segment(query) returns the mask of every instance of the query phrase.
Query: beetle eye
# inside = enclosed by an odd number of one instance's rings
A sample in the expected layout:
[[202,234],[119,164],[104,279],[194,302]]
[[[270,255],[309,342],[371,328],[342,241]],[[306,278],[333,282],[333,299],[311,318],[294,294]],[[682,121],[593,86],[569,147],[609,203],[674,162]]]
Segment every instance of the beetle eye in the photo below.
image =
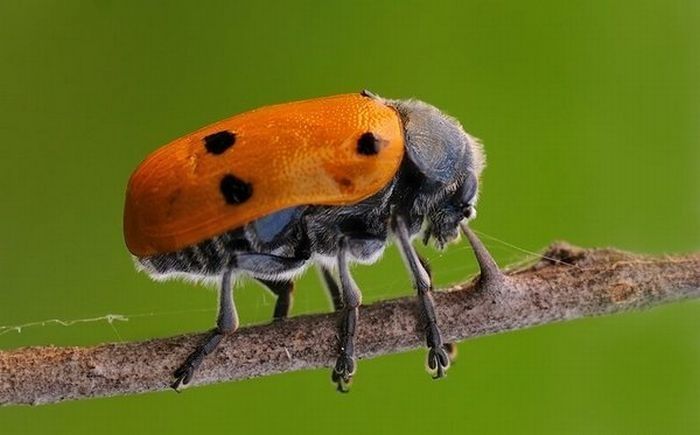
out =
[[471,204],[469,204],[463,208],[463,214],[465,218],[469,220],[474,218],[476,215],[476,211],[475,207]]

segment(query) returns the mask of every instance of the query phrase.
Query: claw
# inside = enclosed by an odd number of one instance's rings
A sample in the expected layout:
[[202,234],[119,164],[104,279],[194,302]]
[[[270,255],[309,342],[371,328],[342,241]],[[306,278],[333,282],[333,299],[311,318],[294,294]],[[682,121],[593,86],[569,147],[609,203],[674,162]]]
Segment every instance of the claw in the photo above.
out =
[[185,384],[182,376],[176,376],[176,380],[171,383],[170,386],[172,389],[179,393],[182,386],[183,386],[187,385]]
[[345,353],[342,353],[338,358],[331,377],[333,382],[337,384],[337,391],[345,393],[349,392],[349,388],[352,378],[356,371],[356,366],[354,358]]
[[355,362],[353,358],[347,354],[343,353],[338,358],[334,369],[334,373],[341,375],[345,378],[350,378],[355,374],[356,368]]
[[343,393],[349,393],[350,389],[350,386],[352,382],[352,378],[344,378],[340,375],[334,372],[333,372],[332,376],[332,380],[336,385],[336,391]]
[[207,354],[212,351],[208,348],[211,346],[216,346],[223,335],[216,333],[207,340],[204,345],[199,347],[187,357],[187,358],[173,373],[175,379],[171,385],[171,387],[177,391],[182,387],[186,387],[193,378],[194,374],[202,363]]
[[196,368],[193,363],[189,359],[179,367],[173,374],[175,381],[170,385],[174,390],[179,392],[181,387],[185,387],[189,384],[193,377]]
[[427,361],[427,365],[429,370],[433,375],[433,379],[438,379],[443,377],[446,375],[446,371],[450,365],[450,360],[448,354],[444,348],[430,348],[428,354]]

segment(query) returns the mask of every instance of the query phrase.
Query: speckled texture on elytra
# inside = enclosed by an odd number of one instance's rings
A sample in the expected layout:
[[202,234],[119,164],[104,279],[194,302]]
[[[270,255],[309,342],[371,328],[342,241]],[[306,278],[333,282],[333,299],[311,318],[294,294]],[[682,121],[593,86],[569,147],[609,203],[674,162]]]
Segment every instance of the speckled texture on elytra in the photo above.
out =
[[[132,175],[127,190],[124,221],[125,238],[131,252],[140,257],[176,251],[244,225],[258,218],[286,208],[305,204],[316,205],[339,205],[355,203],[372,195],[387,185],[397,172],[404,153],[404,142],[400,119],[395,110],[379,100],[355,93],[269,106],[243,113],[211,125],[175,140],[150,154]],[[246,186],[245,201],[232,201],[220,188],[222,176],[233,176]],[[213,147],[221,153],[211,153],[203,144],[204,139],[223,132],[235,132],[235,145],[225,151],[223,146]],[[375,154],[367,155],[357,152],[358,138],[370,131],[382,145]]]

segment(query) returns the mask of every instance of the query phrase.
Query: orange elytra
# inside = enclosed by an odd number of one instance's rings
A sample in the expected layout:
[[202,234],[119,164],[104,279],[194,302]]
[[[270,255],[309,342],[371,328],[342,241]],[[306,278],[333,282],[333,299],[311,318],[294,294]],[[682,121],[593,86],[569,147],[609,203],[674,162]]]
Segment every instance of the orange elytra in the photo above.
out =
[[[404,142],[401,121],[394,108],[356,93],[270,106],[240,114],[213,124],[175,140],[152,153],[134,172],[128,184],[124,217],[125,241],[131,253],[140,257],[176,251],[220,234],[282,209],[300,205],[345,205],[360,201],[376,193],[395,176],[404,155]],[[358,139],[369,130],[377,137],[380,148],[376,154],[358,152]],[[229,179],[231,191],[227,196],[224,181]]]

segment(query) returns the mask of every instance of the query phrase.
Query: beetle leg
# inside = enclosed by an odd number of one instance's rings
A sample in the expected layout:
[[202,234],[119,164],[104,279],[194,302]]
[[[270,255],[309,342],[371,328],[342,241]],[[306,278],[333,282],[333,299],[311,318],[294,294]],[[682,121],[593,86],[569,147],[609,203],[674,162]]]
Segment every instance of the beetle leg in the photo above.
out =
[[343,301],[340,289],[337,282],[332,273],[329,269],[324,266],[319,266],[322,278],[322,279],[329,294],[335,311],[341,311],[343,308]]
[[210,331],[204,342],[191,353],[185,361],[174,373],[175,380],[170,386],[177,391],[181,386],[189,384],[195,371],[201,364],[205,357],[213,351],[221,341],[224,335],[232,333],[238,328],[238,318],[232,295],[233,291],[232,286],[232,271],[229,270],[223,275],[219,292],[219,308],[217,320],[217,327]]
[[236,253],[233,265],[235,269],[245,271],[256,277],[261,276],[269,277],[289,272],[297,269],[301,269],[309,258],[297,257],[284,257],[270,254],[250,252]]
[[[210,332],[206,339],[185,361],[174,373],[176,380],[170,385],[177,390],[181,385],[186,385],[190,382],[195,371],[201,364],[205,357],[215,349],[226,334],[234,333],[238,326],[238,319],[232,295],[232,274],[237,270],[249,272],[254,276],[259,275],[276,275],[302,268],[307,260],[306,258],[284,257],[259,253],[237,253],[232,260],[231,270],[224,273],[219,294],[219,312],[217,320],[217,327]],[[288,310],[290,298],[286,297],[287,310],[284,307],[286,298],[282,298],[279,308],[279,312]],[[279,313],[276,305],[275,314]]]
[[338,267],[342,296],[343,306],[340,312],[340,317],[338,326],[339,338],[338,349],[339,355],[332,373],[332,379],[337,385],[338,392],[347,392],[352,377],[356,370],[356,365],[354,355],[355,333],[358,316],[358,308],[361,303],[361,294],[349,271],[347,255],[348,253],[348,244],[345,238],[340,241],[340,247],[338,255]]
[[429,349],[428,358],[428,368],[435,373],[434,377],[439,378],[444,376],[450,362],[449,356],[442,339],[437,323],[432,292],[432,284],[430,276],[411,243],[410,238],[405,222],[401,216],[396,216],[394,230],[407,267],[411,274],[420,300],[421,310],[421,316],[424,323],[427,345]]
[[[457,356],[457,347],[455,343],[444,343],[443,346],[447,352],[450,359],[450,361],[454,361]],[[431,267],[428,260],[423,256],[415,252],[421,264],[427,273],[431,283],[432,283],[432,274]]]
[[262,253],[247,252],[235,254],[234,265],[235,269],[247,272],[271,290],[278,297],[276,303],[273,315],[274,320],[286,318],[291,307],[294,284],[291,280],[275,277],[283,274],[300,269],[304,266],[308,259],[307,257],[286,257]]
[[293,301],[294,282],[290,280],[270,280],[257,278],[258,281],[268,288],[271,292],[277,296],[277,298],[273,314],[273,320],[281,320],[287,318]]

